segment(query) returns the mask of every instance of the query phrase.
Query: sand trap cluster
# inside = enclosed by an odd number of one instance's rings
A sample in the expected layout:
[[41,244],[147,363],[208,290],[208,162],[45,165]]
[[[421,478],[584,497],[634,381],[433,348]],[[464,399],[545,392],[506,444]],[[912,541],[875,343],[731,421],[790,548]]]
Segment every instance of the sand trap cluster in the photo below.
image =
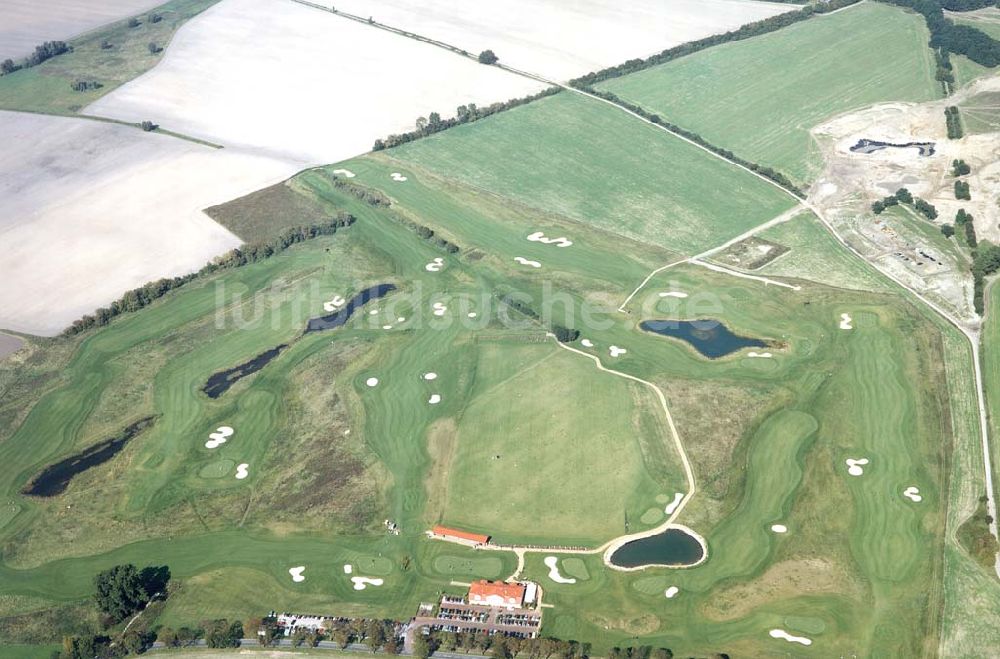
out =
[[390,176],[393,181],[400,182],[404,182],[408,180],[407,177],[397,172],[393,172]]
[[305,580],[305,578],[302,573],[304,572],[305,566],[296,566],[298,567],[293,567],[288,570],[294,582],[301,582]]
[[244,479],[248,477],[248,463],[241,463],[237,466],[237,470],[235,476],[236,479],[240,480]]
[[351,171],[347,169],[339,168],[341,169],[336,169],[331,172],[335,175],[341,175],[347,178],[354,178],[355,174]]
[[527,236],[527,240],[534,242],[539,242],[545,244],[553,244],[559,247],[567,247],[572,245],[573,243],[565,237],[553,238],[546,238],[543,232],[538,231]]
[[376,387],[379,383],[379,379],[375,377],[369,377],[366,381],[366,385],[369,387]]
[[665,591],[665,598],[671,599],[675,597],[679,591],[679,588],[676,586],[669,586]]
[[581,341],[581,345],[585,347],[590,348],[594,347],[594,346],[593,342],[588,339],[582,339]]
[[442,398],[440,394],[432,394],[428,400],[428,404],[435,405],[441,402]]
[[364,590],[368,585],[375,586],[383,586],[384,580],[380,578],[372,578],[360,576],[355,576],[350,578],[354,585],[354,590]]
[[234,429],[228,426],[220,426],[217,430],[209,435],[209,441],[205,443],[205,447],[209,449],[214,449],[227,441],[234,433]]
[[613,345],[609,347],[609,352],[612,357],[617,357],[628,352],[626,349]]
[[754,358],[771,358],[773,357],[772,353],[768,352],[764,352],[760,353],[752,351],[747,353],[747,357]]
[[859,476],[863,475],[864,471],[863,467],[869,463],[868,458],[863,458],[859,459],[846,459],[846,463],[848,467],[848,473],[853,476]]
[[844,330],[849,330],[853,329],[852,323],[852,319],[850,315],[846,313],[842,313],[840,322],[839,327]]
[[353,566],[350,564],[344,564],[343,569],[345,574],[352,574],[353,570]]
[[331,299],[323,304],[324,310],[328,312],[332,312],[337,310],[345,304],[345,300],[342,296],[336,295]]
[[667,292],[660,292],[658,297],[665,298],[687,298],[688,294],[683,292],[673,291]]
[[447,311],[447,306],[441,302],[437,302],[432,305],[433,314],[439,317],[444,316]]
[[770,528],[772,532],[782,534],[786,533],[788,529],[785,525],[779,524],[773,524]]
[[805,637],[794,636],[781,629],[772,629],[769,633],[772,638],[783,639],[789,642],[797,643],[808,646],[812,644],[812,640]]
[[684,497],[684,493],[680,492],[676,492],[672,501],[667,504],[664,509],[665,514],[669,515],[673,514],[673,513],[680,504]]
[[918,502],[922,501],[922,497],[919,493],[919,489],[915,486],[909,486],[903,491],[903,495],[909,499],[914,502]]
[[541,268],[541,263],[537,261],[530,260],[520,256],[517,256],[513,259],[520,264],[525,265],[536,268]]
[[437,257],[431,262],[424,266],[426,271],[433,272],[439,272],[443,268],[444,264],[444,259],[441,257]]
[[544,563],[549,569],[549,578],[556,583],[567,584],[576,584],[576,578],[571,578],[563,577],[560,572],[558,566],[558,558],[554,556],[549,556],[544,559]]

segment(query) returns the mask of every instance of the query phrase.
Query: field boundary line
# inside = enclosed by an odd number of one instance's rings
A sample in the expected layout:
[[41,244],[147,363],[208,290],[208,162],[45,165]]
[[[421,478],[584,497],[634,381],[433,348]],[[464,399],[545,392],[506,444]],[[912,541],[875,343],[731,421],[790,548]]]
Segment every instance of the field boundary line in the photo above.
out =
[[707,268],[707,269],[737,277],[758,281],[768,285],[773,285],[788,288],[795,291],[800,291],[802,287],[766,277],[758,275],[754,275],[720,265],[712,263],[695,258],[690,260],[691,264]]

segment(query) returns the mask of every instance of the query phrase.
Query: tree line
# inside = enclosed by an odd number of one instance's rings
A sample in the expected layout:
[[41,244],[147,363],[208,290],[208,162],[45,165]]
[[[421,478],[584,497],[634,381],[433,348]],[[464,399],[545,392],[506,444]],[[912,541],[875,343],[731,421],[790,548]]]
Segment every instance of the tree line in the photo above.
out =
[[889,4],[909,8],[922,15],[931,34],[930,47],[967,57],[978,64],[991,68],[1000,65],[1000,43],[982,31],[969,25],[956,24],[944,16],[942,5],[952,0],[879,0]]
[[373,152],[391,148],[420,139],[455,126],[473,122],[483,118],[551,96],[561,91],[561,87],[550,87],[535,94],[506,101],[493,103],[483,108],[477,107],[475,103],[459,106],[456,111],[456,116],[443,120],[438,112],[431,112],[426,119],[422,117],[418,118],[416,130],[400,134],[392,134],[384,138],[377,139],[373,146]]
[[958,139],[962,137],[964,133],[961,121],[958,107],[954,106],[948,106],[945,110],[946,126],[948,139]]
[[875,215],[879,215],[887,209],[896,205],[902,204],[910,206],[930,220],[936,219],[938,215],[936,208],[928,202],[918,197],[914,197],[906,187],[898,189],[895,193],[873,203],[871,208]]
[[355,184],[333,174],[332,179],[334,187],[350,194],[354,196],[370,206],[377,207],[382,206],[387,207],[391,205],[390,199],[380,191]]
[[49,41],[37,46],[32,54],[22,60],[19,63],[10,58],[8,58],[0,62],[0,74],[5,75],[12,73],[18,70],[36,66],[53,57],[72,51],[72,47],[63,41]]
[[588,89],[588,92],[614,103],[648,120],[690,140],[733,163],[740,165],[772,181],[801,199],[805,199],[806,195],[804,191],[796,185],[784,174],[772,168],[745,159],[726,149],[715,145],[694,132],[663,120],[658,114],[652,113],[639,106],[621,99],[612,92],[602,90]]
[[956,12],[967,12],[997,5],[997,0],[941,0],[942,7],[946,10]]
[[114,318],[122,314],[140,310],[166,294],[198,278],[226,269],[234,268],[264,260],[283,251],[292,245],[321,236],[335,234],[338,229],[351,226],[355,221],[355,216],[343,211],[327,222],[313,225],[288,228],[272,241],[249,243],[234,249],[208,263],[196,272],[171,278],[162,278],[129,291],[106,307],[99,308],[92,314],[88,314],[75,321],[63,332],[63,336],[72,336],[92,328],[105,326]]
[[627,75],[712,47],[725,43],[742,40],[769,33],[810,18],[815,15],[827,13],[856,3],[861,0],[831,0],[827,2],[808,5],[798,10],[781,14],[743,25],[739,29],[693,41],[664,50],[645,59],[631,59],[621,64],[590,73],[570,81],[571,86],[584,89],[602,81]]

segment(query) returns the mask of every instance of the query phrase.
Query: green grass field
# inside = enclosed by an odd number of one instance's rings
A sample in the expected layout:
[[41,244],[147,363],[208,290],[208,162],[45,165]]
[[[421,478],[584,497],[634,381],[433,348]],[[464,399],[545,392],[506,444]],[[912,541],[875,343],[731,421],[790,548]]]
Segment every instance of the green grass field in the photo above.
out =
[[767,35],[715,47],[630,75],[597,85],[660,115],[666,120],[697,133],[715,145],[731,150],[741,157],[772,167],[801,183],[809,183],[823,165],[808,130],[837,114],[885,101],[924,101],[941,97],[941,85],[934,80],[934,60],[927,46],[928,34],[921,16],[878,3],[865,3],[828,16],[820,16]]
[[723,242],[782,213],[794,204],[790,195],[654,127],[638,122],[612,107],[569,93],[561,94],[385,152],[404,165],[412,165],[533,207],[543,213],[566,217],[591,227],[685,254],[694,254]]
[[[159,62],[176,30],[185,22],[219,0],[171,0],[152,11],[138,17],[141,24],[133,29],[123,20],[93,31],[69,41],[74,51],[53,58],[37,66],[0,77],[0,109],[62,114],[74,114],[85,106],[149,70]],[[78,81],[97,81],[102,87],[85,91],[75,91],[71,86]],[[162,49],[154,54],[150,52],[149,43],[156,43]],[[153,12],[163,17],[155,23],[147,18]],[[106,40],[111,47],[101,48]]]

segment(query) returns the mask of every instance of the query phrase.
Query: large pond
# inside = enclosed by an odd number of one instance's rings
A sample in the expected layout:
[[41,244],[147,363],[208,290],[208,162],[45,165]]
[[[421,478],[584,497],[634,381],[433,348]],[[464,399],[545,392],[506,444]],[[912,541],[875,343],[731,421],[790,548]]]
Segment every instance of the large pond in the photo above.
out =
[[870,154],[888,148],[916,148],[920,156],[932,156],[935,152],[935,144],[931,142],[922,142],[892,143],[866,139],[860,139],[855,145],[850,148],[851,152],[866,154]]
[[128,442],[155,422],[155,417],[146,417],[126,427],[116,436],[90,447],[79,453],[47,467],[30,481],[21,492],[30,496],[49,497],[63,493],[74,476],[90,468],[106,462],[123,449]]
[[609,559],[613,565],[625,568],[635,568],[649,566],[683,567],[696,564],[704,558],[704,549],[697,538],[680,528],[670,528],[660,534],[626,543],[615,551]]
[[[234,367],[212,374],[201,390],[212,399],[219,397],[240,380],[262,369],[278,355],[291,344],[283,344],[263,352],[252,359]],[[304,334],[332,329],[344,325],[356,310],[371,300],[380,298],[397,288],[392,284],[379,284],[362,291],[349,300],[342,309],[334,313],[309,320]]]
[[702,319],[693,321],[665,320],[652,320],[640,322],[640,328],[646,331],[682,340],[694,347],[699,353],[709,358],[718,358],[748,347],[766,348],[770,344],[763,340],[741,336],[732,332],[718,320]]

